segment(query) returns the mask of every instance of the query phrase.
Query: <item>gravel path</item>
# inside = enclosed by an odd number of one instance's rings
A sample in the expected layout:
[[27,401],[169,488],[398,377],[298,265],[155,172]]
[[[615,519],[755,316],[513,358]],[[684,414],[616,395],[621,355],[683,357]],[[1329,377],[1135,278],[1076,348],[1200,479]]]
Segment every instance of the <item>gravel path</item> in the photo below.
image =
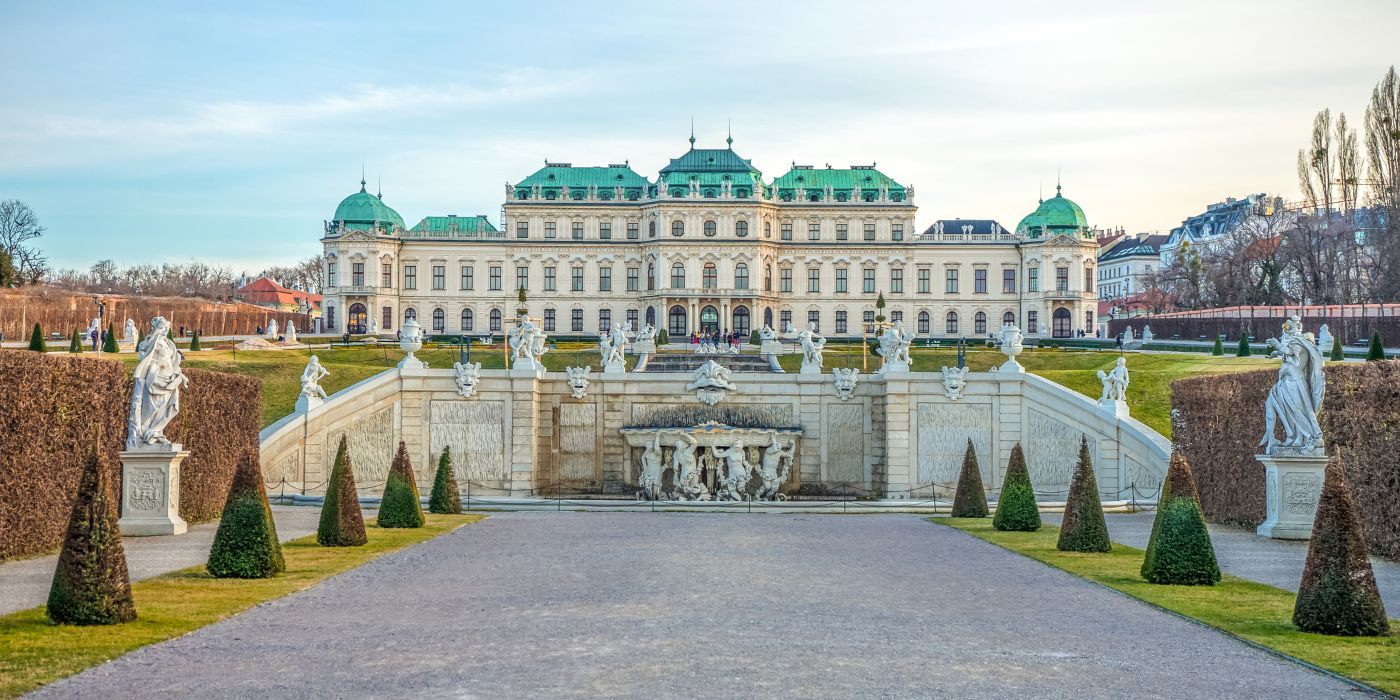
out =
[[1039,698],[1212,697],[1266,694],[1273,698],[1360,695],[1345,685],[962,533],[909,516],[710,515],[617,513],[506,513],[398,553],[176,640],[143,649],[40,691],[47,697],[363,697],[439,696],[498,697],[1035,697]]

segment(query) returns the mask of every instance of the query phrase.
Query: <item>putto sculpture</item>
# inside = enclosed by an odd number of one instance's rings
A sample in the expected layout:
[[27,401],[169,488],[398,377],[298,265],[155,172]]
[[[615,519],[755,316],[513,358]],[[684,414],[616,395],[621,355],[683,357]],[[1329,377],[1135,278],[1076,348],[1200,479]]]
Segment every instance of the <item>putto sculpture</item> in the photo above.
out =
[[803,356],[800,370],[800,374],[820,374],[823,366],[823,351],[827,340],[818,333],[815,323],[809,323],[802,331],[796,331],[790,322],[786,334],[796,337],[803,352]]
[[1122,356],[1116,359],[1115,366],[1112,370],[1106,373],[1102,370],[1098,370],[1096,374],[1102,385],[1100,402],[1113,402],[1126,401],[1126,390],[1129,383],[1129,373],[1126,367],[1126,360]]
[[600,335],[600,351],[604,373],[625,373],[625,350],[627,342],[627,333],[630,329],[630,324],[614,323],[609,332]]
[[856,387],[859,370],[855,368],[834,368],[832,373],[834,386],[837,396],[844,401],[850,399]]
[[946,398],[955,401],[963,397],[966,385],[967,368],[950,367],[944,366],[941,370],[941,381]]
[[540,362],[540,358],[546,351],[545,342],[547,335],[530,320],[524,320],[511,331],[509,337],[509,343],[513,351],[511,369],[519,369],[542,370],[543,366]]
[[477,387],[480,381],[480,375],[482,364],[478,362],[472,363],[455,362],[454,367],[455,382],[460,396],[470,398],[475,395]]
[[914,339],[913,334],[905,331],[902,325],[902,321],[894,321],[879,338],[880,347],[879,352],[882,358],[882,365],[879,371],[881,375],[891,372],[907,372],[910,368],[910,348]]
[[311,355],[300,380],[301,388],[301,396],[323,399],[327,398],[327,394],[320,385],[320,381],[329,375],[329,371],[321,365],[317,356]]
[[737,391],[737,386],[730,382],[731,371],[713,360],[708,360],[693,372],[693,381],[686,385],[686,391],[697,390],[697,398],[708,405],[715,405],[727,396],[726,391]]
[[587,366],[580,367],[566,367],[565,371],[567,379],[571,392],[572,398],[585,398],[590,381],[591,367]]
[[[1301,320],[1296,315],[1285,322],[1281,338],[1267,340],[1269,356],[1281,358],[1282,362],[1276,383],[1270,390],[1265,403],[1265,433],[1260,444],[1265,447],[1265,455],[1290,454],[1307,455],[1322,454],[1324,450],[1323,436],[1318,417],[1325,390],[1324,362],[1316,345],[1303,334]],[[1278,430],[1283,432],[1283,440],[1275,437]]]
[[179,412],[180,389],[189,383],[181,368],[182,357],[175,344],[169,337],[170,323],[163,317],[157,315],[152,321],[150,334],[139,345],[137,349],[139,359],[134,370],[134,381],[129,415],[126,446],[128,450],[174,449],[170,441],[162,431]]

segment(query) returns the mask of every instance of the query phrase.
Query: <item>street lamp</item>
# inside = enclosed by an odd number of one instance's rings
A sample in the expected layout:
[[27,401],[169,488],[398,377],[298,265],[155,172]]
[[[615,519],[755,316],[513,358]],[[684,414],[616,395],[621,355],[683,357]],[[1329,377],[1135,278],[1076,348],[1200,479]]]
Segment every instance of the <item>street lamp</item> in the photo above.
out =
[[96,353],[100,358],[104,338],[102,338],[103,328],[103,322],[105,314],[106,299],[99,295],[92,295],[93,300],[98,309],[98,322],[96,330],[98,334],[96,344]]

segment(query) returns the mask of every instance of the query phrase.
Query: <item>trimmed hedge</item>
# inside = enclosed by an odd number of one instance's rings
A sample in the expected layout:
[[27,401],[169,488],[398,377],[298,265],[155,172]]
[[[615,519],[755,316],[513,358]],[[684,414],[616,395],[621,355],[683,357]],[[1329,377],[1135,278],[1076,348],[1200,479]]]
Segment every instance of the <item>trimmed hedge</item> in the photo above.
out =
[[1381,361],[1386,359],[1384,348],[1380,331],[1374,331],[1371,337],[1366,358],[1367,361]]
[[113,324],[109,323],[106,331],[106,335],[102,342],[102,352],[109,353],[115,354],[119,352],[118,342],[113,328]]
[[1010,531],[1037,531],[1042,525],[1034,492],[1026,464],[1022,447],[1019,442],[1012,449],[994,517],[993,525],[997,530]]
[[1344,360],[1344,350],[1340,336],[1334,336],[1333,343],[1330,353],[1330,360],[1339,362]]
[[268,578],[285,571],[285,563],[272,514],[266,497],[262,471],[256,450],[248,449],[242,456],[227,499],[211,549],[206,568],[211,575],[217,578]]
[[457,482],[451,460],[450,447],[444,447],[439,459],[429,500],[429,512],[437,514],[459,514],[463,511]]
[[90,625],[118,624],[136,619],[125,554],[117,521],[117,502],[113,485],[109,482],[112,469],[99,445],[100,435],[89,448],[47,601],[46,616],[57,624]]
[[[1263,431],[1263,404],[1278,372],[1272,369],[1175,380],[1172,387],[1174,445],[1193,465],[1203,511],[1210,522],[1253,528],[1266,518],[1265,468],[1255,459]],[[1400,475],[1395,466],[1395,446],[1400,440],[1400,361],[1330,364],[1325,367],[1327,389],[1320,417],[1327,445],[1348,455],[1343,466],[1371,554],[1400,560]]]
[[984,518],[989,516],[989,509],[972,440],[969,437],[960,473],[950,517],[969,518]]
[[1160,584],[1191,585],[1213,585],[1222,579],[1204,516],[1199,506],[1198,494],[1189,463],[1180,453],[1173,453],[1162,491],[1148,546],[1140,572],[1148,582]]
[[1248,335],[1241,335],[1238,345],[1236,355],[1238,357],[1247,357],[1251,356],[1251,349],[1249,343]]
[[1072,477],[1057,545],[1058,551],[1097,552],[1111,552],[1111,543],[1107,529],[1091,457],[1086,437],[1082,435],[1077,467]]
[[317,533],[317,543],[323,546],[360,546],[367,543],[367,537],[353,472],[347,450],[346,438],[342,435],[323,502]]
[[382,528],[418,528],[426,524],[413,471],[404,440],[400,441],[397,452],[392,462],[385,484],[376,523]]
[[1346,484],[1345,472],[1339,457],[1334,456],[1328,463],[1306,562],[1297,597],[1293,617],[1294,624],[1304,631],[1342,636],[1371,636],[1389,634],[1389,625],[1367,552],[1355,506]]
[[47,347],[44,339],[42,330],[39,323],[35,323],[27,350],[43,353],[47,353]]
[[1216,334],[1215,341],[1211,353],[1214,356],[1223,356],[1224,352],[1223,343],[1223,335]]

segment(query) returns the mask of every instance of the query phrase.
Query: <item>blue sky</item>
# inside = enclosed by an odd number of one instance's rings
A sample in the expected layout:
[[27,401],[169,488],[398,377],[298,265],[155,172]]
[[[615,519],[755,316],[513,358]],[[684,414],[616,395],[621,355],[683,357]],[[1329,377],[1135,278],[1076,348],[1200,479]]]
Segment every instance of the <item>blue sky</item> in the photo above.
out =
[[1372,86],[1400,55],[1395,49],[1400,3],[1392,0],[1099,2],[579,3],[293,3],[248,1],[210,10],[211,3],[28,3],[0,0],[0,95],[0,197],[26,200],[49,229],[41,244],[57,267],[85,267],[101,257],[127,264],[197,259],[246,272],[316,254],[322,224],[341,198],[357,189],[361,166],[410,225],[425,215],[486,213],[498,222],[506,181],[518,181],[549,160],[599,165],[626,159],[647,178],[685,149],[692,116],[700,145],[721,146],[731,118],[736,149],[772,178],[790,165],[871,163],[916,190],[920,230],[937,218],[996,218],[1010,226],[1034,207],[1039,187],[1052,193],[1057,171],[1093,224],[1164,231],[1214,200],[1256,192],[1296,194],[1295,158],[1317,109],[1343,110],[1358,124]]

